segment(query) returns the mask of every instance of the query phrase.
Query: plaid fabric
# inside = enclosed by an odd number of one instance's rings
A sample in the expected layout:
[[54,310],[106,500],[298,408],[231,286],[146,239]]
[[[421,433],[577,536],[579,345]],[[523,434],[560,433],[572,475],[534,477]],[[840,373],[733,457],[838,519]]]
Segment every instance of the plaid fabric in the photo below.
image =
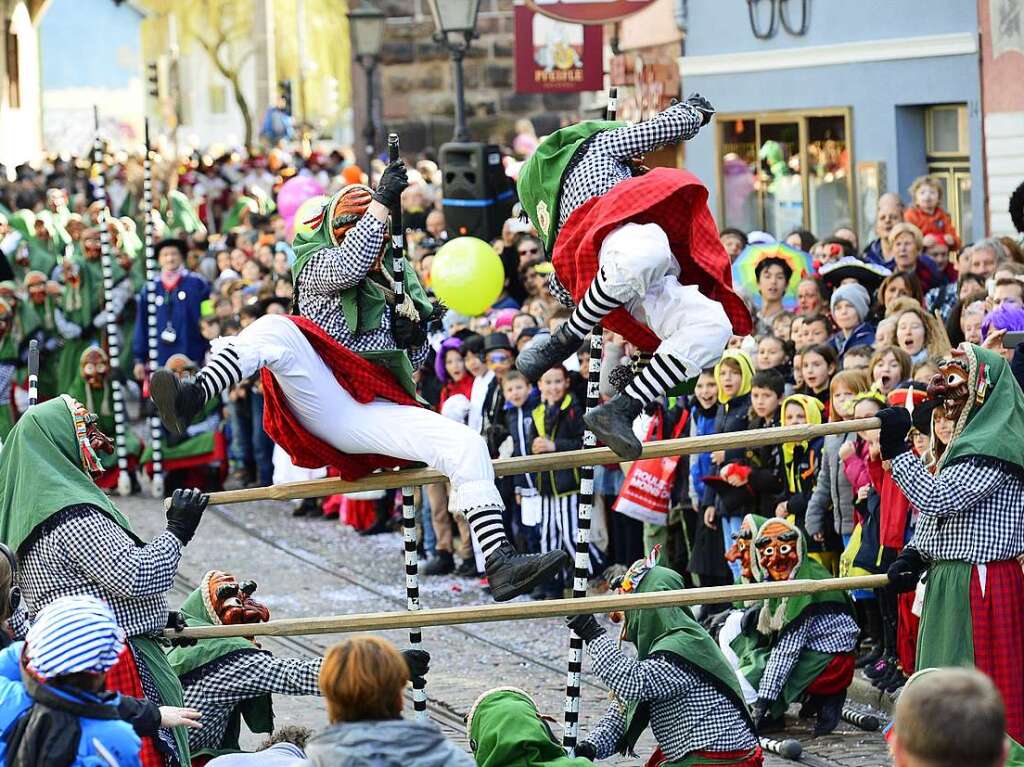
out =
[[[337,342],[349,349],[358,352],[395,349],[396,345],[391,330],[390,312],[384,311],[379,329],[359,334],[353,333],[347,325],[338,295],[339,291],[356,285],[365,279],[383,248],[387,225],[370,215],[364,215],[352,230],[347,232],[341,246],[322,250],[311,257],[302,270],[298,279],[298,305],[301,316],[312,320]],[[422,364],[429,352],[429,344],[424,343],[421,347],[408,352],[414,368]]]
[[912,453],[906,452],[892,460],[892,477],[912,504],[920,513],[910,545],[930,559],[959,561],[981,564],[1013,559],[1024,552],[1024,479],[981,458],[971,458],[944,468],[936,475],[932,475]]
[[[105,680],[105,688],[109,691],[141,699],[146,698],[159,702],[159,697],[151,697],[146,694],[130,645],[126,645],[121,654],[118,661],[107,673]],[[148,737],[141,737],[140,764],[144,767],[162,767],[166,764],[164,755],[157,747],[155,739]]]
[[[670,759],[678,760],[697,750],[731,751],[752,748],[758,744],[744,716],[728,698],[701,677],[664,659],[655,657],[639,661],[620,652],[612,640],[604,636],[587,643],[587,652],[592,657],[594,671],[620,700],[651,702],[650,727],[660,748]],[[625,731],[625,719],[621,705],[616,701],[584,739],[596,746],[598,759],[605,759],[614,754]]]
[[239,703],[270,693],[292,695],[320,695],[318,679],[322,659],[307,660],[275,658],[271,653],[255,649],[250,652],[245,650],[224,657],[223,662],[216,661],[182,677],[184,706],[202,711],[203,728],[188,731],[190,750],[195,750],[220,747],[231,713]]
[[[552,258],[559,280],[577,302],[581,300],[597,273],[601,243],[610,232],[626,223],[655,223],[664,228],[681,269],[680,283],[698,286],[703,294],[721,303],[732,323],[735,334],[746,335],[751,331],[752,321],[746,306],[732,288],[731,263],[719,239],[718,232],[707,206],[707,189],[694,175],[682,170],[658,168],[642,176],[618,183],[605,195],[591,199],[575,210],[560,232]],[[608,314],[603,323],[605,327],[622,335],[644,351],[654,352],[661,341],[650,329],[636,321],[623,307]]]
[[1024,619],[1024,576],[1019,563],[1015,560],[989,563],[986,567],[986,582],[983,594],[977,566],[973,570],[970,583],[970,602],[975,666],[991,678],[1000,692],[1005,705],[1007,733],[1019,743],[1024,742]]
[[[285,397],[272,373],[263,367],[261,377],[265,400],[264,415],[264,429],[268,436],[288,453],[294,465],[305,468],[334,467],[342,479],[350,481],[364,476],[379,468],[390,468],[405,464],[397,459],[373,454],[345,454],[306,431],[290,411]],[[417,402],[403,389],[385,368],[374,364],[342,345],[325,330],[308,318],[291,315],[287,317],[300,328],[314,349],[333,372],[338,383],[360,403],[369,403],[377,397],[403,405],[418,406]]]
[[789,627],[782,635],[772,649],[759,684],[758,696],[766,700],[777,700],[799,659],[801,652],[806,649],[827,653],[846,654],[854,649],[859,632],[859,628],[851,616],[843,612],[828,612],[810,616]]

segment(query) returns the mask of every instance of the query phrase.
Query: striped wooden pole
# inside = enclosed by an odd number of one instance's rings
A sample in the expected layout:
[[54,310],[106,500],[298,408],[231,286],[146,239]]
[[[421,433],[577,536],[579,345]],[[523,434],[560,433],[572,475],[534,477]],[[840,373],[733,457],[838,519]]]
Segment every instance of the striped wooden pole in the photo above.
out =
[[38,341],[34,339],[30,341],[28,353],[28,371],[27,375],[28,395],[28,403],[29,407],[36,405],[38,400],[39,349]]
[[[110,235],[108,227],[110,216],[105,185],[105,172],[103,142],[100,133],[98,107],[94,107],[94,117],[93,174],[97,201],[101,203],[99,218],[99,225],[104,293],[104,310],[107,316],[106,330],[108,353],[112,369],[119,365],[120,355],[120,334],[114,314],[113,295],[114,287]],[[131,490],[126,444],[126,415],[123,390],[118,375],[111,375],[111,382],[115,430],[115,446],[119,472],[117,489],[120,496],[128,496]]]
[[[580,481],[572,597],[577,598],[586,598],[590,567],[589,551],[594,500],[594,465],[581,467],[579,474]],[[580,692],[584,641],[574,632],[570,631],[564,714],[563,745],[570,753],[574,752],[579,736]],[[586,413],[600,405],[600,374],[603,352],[603,330],[600,324],[592,329],[587,384]],[[613,87],[609,91],[606,119],[613,120],[617,109],[617,89]],[[591,430],[585,429],[583,437],[583,448],[588,449],[596,447],[597,439]]]
[[[407,604],[407,610],[412,612],[421,609],[418,582],[418,540],[416,524],[416,510],[414,500],[414,487],[402,487],[402,502]],[[405,254],[404,226],[400,200],[391,213],[391,229],[393,285],[397,307],[401,306],[405,298],[404,283]],[[426,706],[427,700],[424,680],[415,680],[413,690],[413,701],[415,716],[418,720],[427,720]],[[388,136],[389,163],[400,160],[399,135],[391,132]],[[419,628],[410,630],[410,644],[416,649],[422,644],[422,635]]]
[[[154,250],[155,238],[155,221],[153,213],[152,154],[150,138],[150,126],[148,116],[145,120],[145,145],[143,195],[146,283],[148,287],[147,314],[147,342],[148,349],[147,370],[149,378],[158,369],[158,344],[157,307],[153,298],[157,295],[156,282],[159,277],[159,271]],[[150,435],[152,455],[152,478],[151,489],[153,497],[160,498],[164,496],[164,473],[162,461],[162,449],[163,433],[159,416],[154,412],[150,419]]]

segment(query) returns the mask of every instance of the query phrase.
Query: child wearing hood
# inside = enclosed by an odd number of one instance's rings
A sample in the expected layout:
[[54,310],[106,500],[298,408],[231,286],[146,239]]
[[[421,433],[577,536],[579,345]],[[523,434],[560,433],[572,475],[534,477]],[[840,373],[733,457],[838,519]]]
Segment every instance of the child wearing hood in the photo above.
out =
[[875,341],[875,329],[867,320],[870,310],[870,296],[866,288],[858,283],[847,283],[836,289],[830,298],[830,311],[837,330],[829,342],[837,352],[839,365],[841,369],[845,353],[851,348],[861,345],[872,346]]

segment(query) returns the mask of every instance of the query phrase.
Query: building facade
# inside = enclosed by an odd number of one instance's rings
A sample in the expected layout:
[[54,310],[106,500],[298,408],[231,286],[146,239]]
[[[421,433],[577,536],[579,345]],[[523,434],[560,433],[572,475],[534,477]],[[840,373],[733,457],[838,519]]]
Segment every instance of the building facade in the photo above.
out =
[[37,24],[46,7],[44,0],[0,0],[0,163],[9,175],[18,164],[37,159],[42,149],[42,121],[38,33]]

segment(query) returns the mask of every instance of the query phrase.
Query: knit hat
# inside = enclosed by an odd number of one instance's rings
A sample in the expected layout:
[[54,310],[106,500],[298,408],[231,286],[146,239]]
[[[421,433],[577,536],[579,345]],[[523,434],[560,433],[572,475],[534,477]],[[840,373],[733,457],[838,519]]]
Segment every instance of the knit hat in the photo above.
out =
[[857,312],[859,317],[862,322],[867,318],[870,307],[870,296],[866,288],[859,284],[853,283],[848,283],[837,288],[832,294],[830,302],[830,310],[834,313],[836,305],[839,301],[846,301],[852,305]]
[[108,670],[116,663],[125,645],[125,632],[117,624],[113,614],[107,605],[95,597],[79,595],[59,598],[41,610],[26,637],[26,656],[28,669],[44,681],[63,675],[84,672],[100,673]]

